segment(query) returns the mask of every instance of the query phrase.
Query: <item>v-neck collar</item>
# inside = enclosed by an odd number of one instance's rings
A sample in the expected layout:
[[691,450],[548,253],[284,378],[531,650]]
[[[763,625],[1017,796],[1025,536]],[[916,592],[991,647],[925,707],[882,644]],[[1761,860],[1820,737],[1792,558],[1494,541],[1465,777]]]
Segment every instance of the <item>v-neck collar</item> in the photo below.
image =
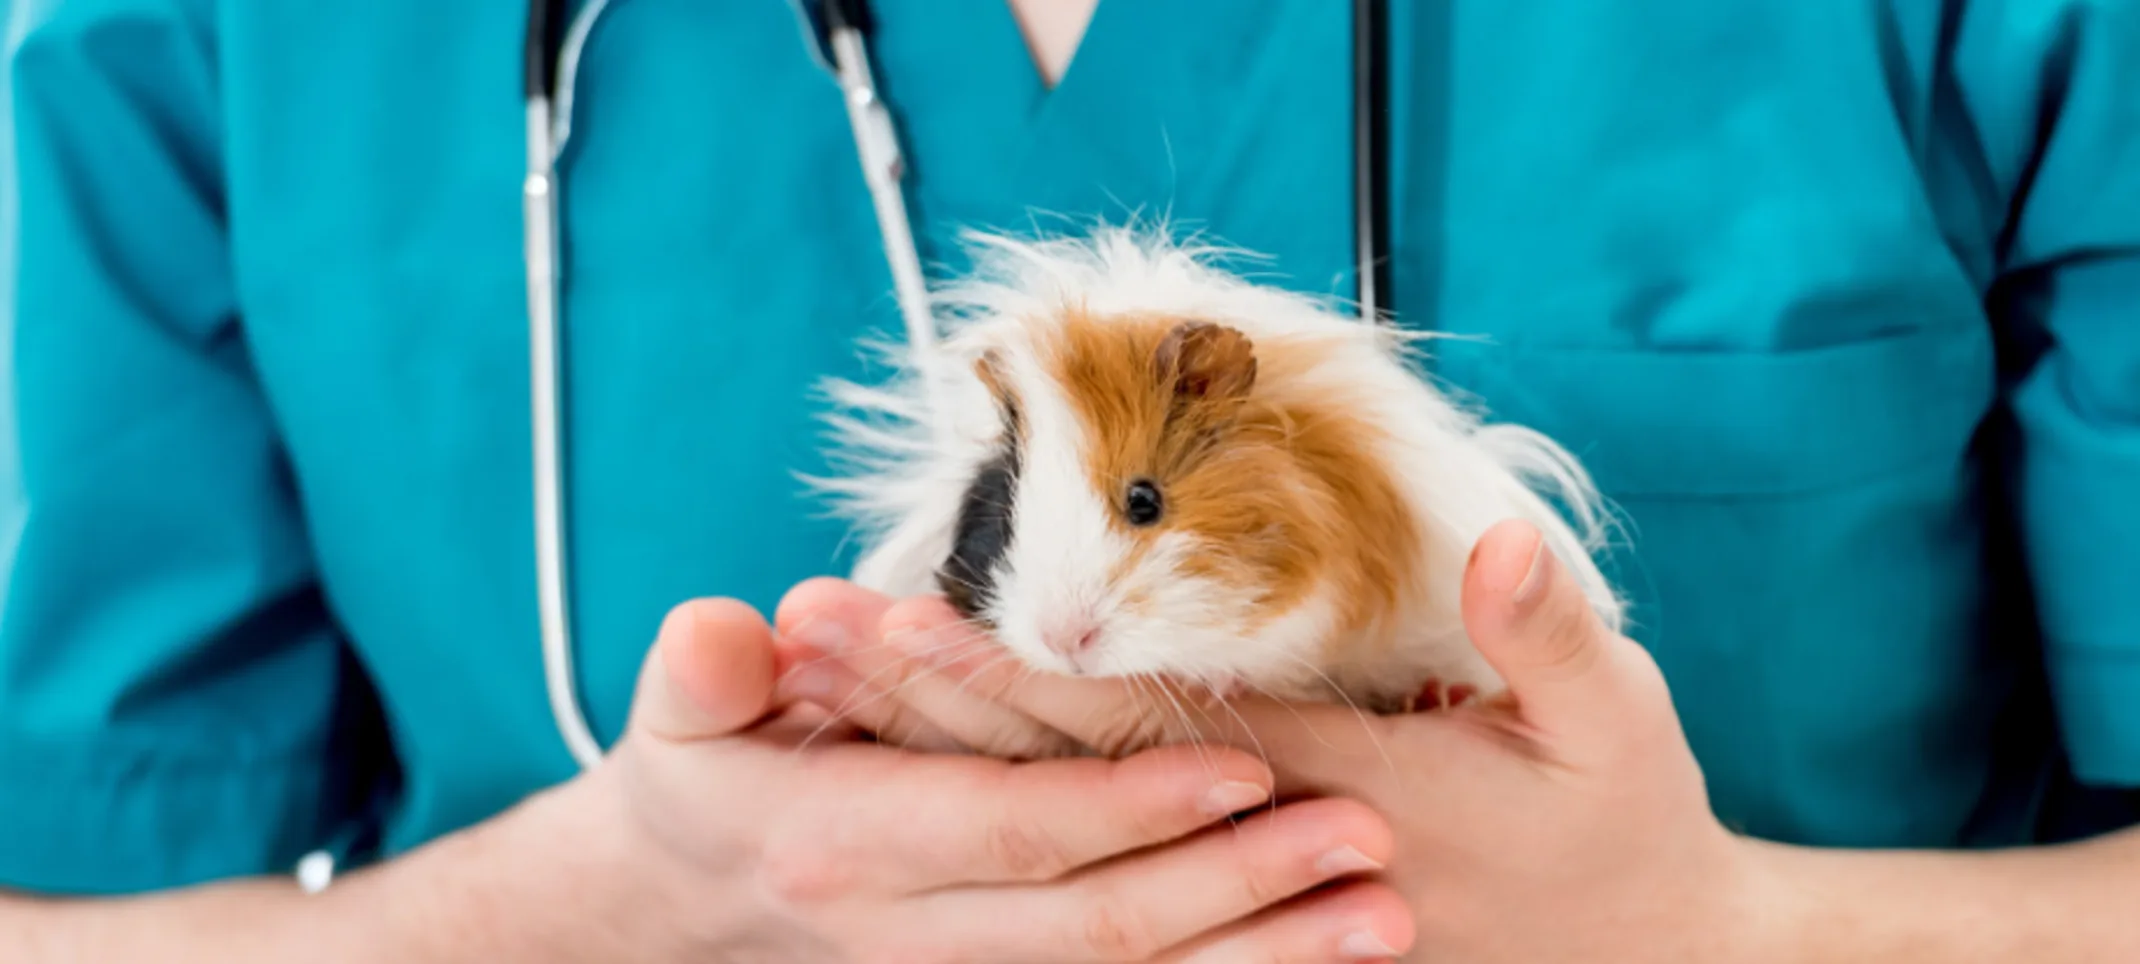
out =
[[[1075,63],[1085,37],[1090,32],[1101,0],[1006,0],[1004,6],[1011,15],[1044,87],[1052,88],[1060,85],[1070,66]],[[1050,70],[1054,70],[1055,80],[1046,79]]]
[[[876,77],[908,147],[910,211],[930,270],[957,270],[962,259],[951,236],[960,227],[1024,230],[1066,214],[1078,220],[1103,209],[1117,216],[1170,217],[1177,199],[1199,209],[1232,167],[1246,162],[1239,153],[1265,122],[1246,114],[1275,84],[1283,87],[1343,85],[1349,75],[1342,60],[1297,59],[1328,70],[1276,77],[1261,59],[1278,39],[1269,35],[1275,14],[1345,16],[1275,0],[1233,0],[1225,17],[1200,4],[1100,0],[1074,57],[1053,89],[1043,82],[1015,14],[1004,0],[873,0]],[[1335,29],[1331,53],[1344,58],[1346,30]]]
[[[1022,106],[1019,115],[1029,129],[1043,124],[1052,104],[1068,97],[1075,97],[1096,70],[1103,76],[1111,72],[1091,65],[1095,60],[1106,59],[1113,44],[1114,21],[1121,18],[1125,4],[1099,0],[1065,68],[1053,85],[1047,83],[1014,11],[1006,0],[980,3],[986,11],[979,29],[960,54],[974,60],[976,83],[1002,84]],[[1126,4],[1133,14],[1138,4]]]

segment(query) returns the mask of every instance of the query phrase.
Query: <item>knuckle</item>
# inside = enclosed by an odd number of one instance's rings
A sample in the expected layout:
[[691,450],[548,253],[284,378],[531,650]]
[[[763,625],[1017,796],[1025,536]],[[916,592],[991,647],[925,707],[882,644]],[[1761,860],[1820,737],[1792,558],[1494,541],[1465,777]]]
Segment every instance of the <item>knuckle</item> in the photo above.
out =
[[1104,898],[1091,901],[1080,923],[1079,945],[1095,959],[1110,961],[1141,961],[1153,956],[1161,949],[1145,922],[1117,899]]
[[1019,880],[1044,880],[1051,879],[1073,868],[1075,864],[1063,847],[1050,836],[1016,822],[1001,822],[987,832],[985,845],[988,858],[1002,873]]
[[853,876],[846,868],[847,863],[822,846],[784,842],[771,845],[761,854],[757,871],[758,884],[765,893],[779,903],[790,906],[806,906],[826,903],[846,894],[853,885]]
[[1099,725],[1090,744],[1104,755],[1112,757],[1122,757],[1160,745],[1164,736],[1164,722],[1158,719],[1156,714],[1127,713]]
[[1246,868],[1235,876],[1242,908],[1261,909],[1276,903],[1287,896],[1292,889],[1285,877],[1289,876],[1286,870],[1275,867]]
[[1570,605],[1553,614],[1544,628],[1536,652],[1536,664],[1538,668],[1563,673],[1579,672],[1596,650],[1591,631],[1591,618],[1587,610]]

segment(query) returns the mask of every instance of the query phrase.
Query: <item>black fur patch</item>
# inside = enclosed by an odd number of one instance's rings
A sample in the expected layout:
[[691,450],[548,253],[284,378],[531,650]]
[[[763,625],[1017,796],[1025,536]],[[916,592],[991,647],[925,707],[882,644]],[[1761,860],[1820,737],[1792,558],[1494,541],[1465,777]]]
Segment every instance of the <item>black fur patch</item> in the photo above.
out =
[[937,573],[937,581],[955,610],[965,617],[978,620],[994,591],[995,569],[1007,549],[1012,536],[1012,510],[1021,463],[1018,441],[1014,433],[1007,432],[1000,452],[983,465],[965,493],[955,527],[952,551]]

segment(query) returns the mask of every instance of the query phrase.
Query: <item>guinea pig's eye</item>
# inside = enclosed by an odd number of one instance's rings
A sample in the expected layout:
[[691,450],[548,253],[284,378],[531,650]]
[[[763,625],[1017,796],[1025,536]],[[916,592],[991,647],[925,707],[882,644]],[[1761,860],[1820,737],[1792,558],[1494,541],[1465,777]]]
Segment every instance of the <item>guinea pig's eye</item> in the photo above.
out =
[[1161,518],[1163,507],[1162,497],[1157,485],[1147,480],[1138,480],[1130,484],[1126,494],[1125,505],[1126,517],[1132,525],[1142,527],[1154,524]]

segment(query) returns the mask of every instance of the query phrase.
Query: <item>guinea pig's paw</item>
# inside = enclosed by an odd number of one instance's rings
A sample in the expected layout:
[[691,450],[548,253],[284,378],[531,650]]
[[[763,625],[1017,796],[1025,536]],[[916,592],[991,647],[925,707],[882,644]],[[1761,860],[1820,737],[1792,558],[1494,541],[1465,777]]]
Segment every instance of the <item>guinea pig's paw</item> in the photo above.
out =
[[1450,710],[1466,705],[1478,696],[1477,686],[1461,683],[1447,686],[1440,678],[1429,678],[1418,693],[1406,701],[1405,712]]

